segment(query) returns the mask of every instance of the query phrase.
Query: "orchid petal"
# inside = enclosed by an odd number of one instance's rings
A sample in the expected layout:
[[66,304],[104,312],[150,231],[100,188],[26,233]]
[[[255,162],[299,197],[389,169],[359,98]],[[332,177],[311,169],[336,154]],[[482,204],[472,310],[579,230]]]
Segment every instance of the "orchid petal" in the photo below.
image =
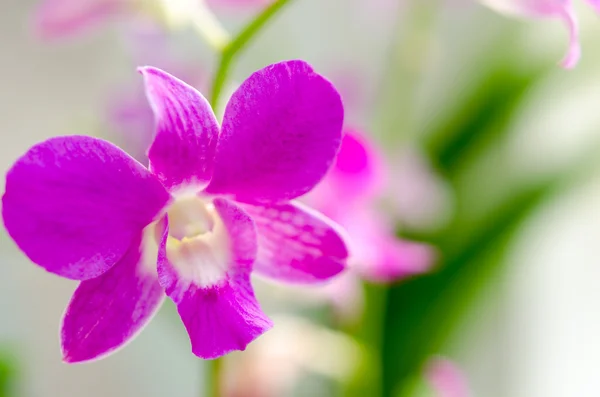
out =
[[7,174],[2,213],[6,229],[23,252],[34,262],[48,271],[67,278],[82,280],[93,278],[105,272],[121,259],[141,230],[153,220],[171,198],[157,179],[139,163],[111,143],[95,138],[83,136],[68,136],[49,139],[34,146],[16,162]]
[[348,252],[345,244],[338,230],[338,226],[319,213],[306,207],[299,203],[289,203],[265,206],[243,205],[244,210],[249,213],[256,225],[258,238],[258,252],[254,267],[257,272],[268,277],[288,282],[307,283],[321,282],[338,274],[344,270]]
[[252,74],[232,96],[226,108],[215,160],[215,174],[206,192],[234,195],[239,202],[270,202],[288,200],[308,192],[320,181],[332,163],[341,141],[343,117],[343,108],[340,96],[331,83],[314,71],[310,65],[301,61],[288,61],[269,66]]
[[61,333],[62,347],[65,362],[74,363],[98,359],[109,354],[134,338],[152,318],[164,300],[165,294],[158,281],[156,266],[158,248],[155,242],[153,247],[140,247],[141,239],[137,239],[122,259],[112,268],[104,274],[94,279],[81,282],[74,294],[64,316]]
[[363,136],[353,130],[347,130],[343,138],[339,153],[334,164],[323,180],[309,194],[308,201],[327,214],[338,211],[341,206],[347,207],[357,205],[357,202],[367,202],[373,199],[382,192],[385,177],[383,161],[383,156],[375,150]]
[[120,0],[43,0],[36,8],[33,18],[33,27],[37,36],[46,39],[53,39],[75,34],[98,25],[123,11],[126,6],[126,1]]
[[[239,208],[225,199],[215,199],[214,205],[222,223],[216,223],[213,230],[214,239],[210,244],[205,244],[202,250],[203,255],[194,263],[191,256],[184,262],[180,261],[169,252],[167,246],[167,234],[165,233],[159,252],[158,270],[160,282],[165,288],[168,296],[174,301],[191,340],[192,350],[195,355],[207,359],[216,358],[234,350],[244,350],[249,343],[272,327],[272,323],[262,311],[254,295],[249,279],[250,270],[256,254],[256,233],[251,219]],[[209,271],[214,275],[214,269],[225,269],[220,279],[208,278],[203,272]],[[226,244],[222,245],[223,239],[227,239]]]
[[213,164],[219,131],[219,127],[215,116],[208,102],[197,90],[176,78],[159,69],[151,67],[145,67],[139,69],[144,77],[147,96],[155,116],[157,127],[156,137],[149,150],[150,168],[168,189],[174,189],[188,185],[198,185],[203,188],[210,180],[213,172]]
[[434,262],[435,256],[433,248],[427,244],[402,240],[395,237],[393,228],[388,225],[385,219],[379,217],[372,211],[363,209],[354,211],[351,216],[346,216],[342,218],[337,218],[346,229],[349,235],[352,262],[355,270],[361,277],[370,281],[384,283],[397,281],[403,278],[423,273],[430,270]]

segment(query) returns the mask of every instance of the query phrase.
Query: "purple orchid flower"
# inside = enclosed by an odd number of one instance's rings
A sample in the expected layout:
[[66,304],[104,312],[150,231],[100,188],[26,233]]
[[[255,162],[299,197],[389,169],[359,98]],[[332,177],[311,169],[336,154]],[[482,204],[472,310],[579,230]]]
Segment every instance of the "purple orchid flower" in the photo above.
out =
[[[571,0],[482,0],[482,2],[499,11],[514,15],[527,17],[540,18],[556,18],[562,20],[567,27],[569,34],[569,44],[567,52],[560,63],[562,67],[569,69],[575,67],[580,59],[581,51],[579,39],[579,31],[577,18],[575,14]],[[600,0],[587,0],[590,5],[600,12]]]
[[328,279],[343,271],[348,252],[336,226],[323,216],[291,200],[311,190],[327,172],[340,146],[344,109],[339,95],[331,83],[302,61],[289,61],[271,65],[250,75],[228,101],[221,127],[204,97],[192,87],[157,68],[139,68],[145,80],[147,95],[156,119],[156,135],[148,153],[148,169],[114,145],[100,139],[83,136],[56,137],[38,144],[18,159],[8,173],[2,211],[5,227],[18,246],[34,263],[59,276],[81,281],[64,315],[61,332],[64,361],[72,363],[97,359],[110,353],[132,339],[154,315],[166,295],[174,301],[190,337],[193,354],[203,358],[215,358],[234,350],[241,350],[273,325],[255,299],[249,276],[253,269],[285,281],[310,283]]

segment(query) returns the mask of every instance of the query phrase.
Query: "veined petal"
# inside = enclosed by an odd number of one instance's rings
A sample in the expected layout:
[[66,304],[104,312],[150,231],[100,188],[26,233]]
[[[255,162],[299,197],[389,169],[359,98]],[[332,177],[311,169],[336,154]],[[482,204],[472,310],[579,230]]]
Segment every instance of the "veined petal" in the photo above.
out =
[[[381,193],[385,177],[383,161],[383,156],[376,151],[362,135],[352,130],[346,130],[341,145],[340,150],[334,164],[323,180],[308,194],[308,201],[326,214],[334,213],[339,211],[340,206],[353,207],[360,201],[366,202],[374,198]],[[341,202],[340,197],[344,198]]]
[[77,33],[95,26],[103,22],[107,19],[118,14],[126,9],[127,4],[127,0],[42,0],[34,12],[33,21],[33,27],[36,34],[42,38],[49,39],[53,39]]
[[192,244],[186,251],[172,252],[169,248],[167,242],[169,238],[165,232],[159,252],[158,270],[161,285],[165,287],[168,296],[174,301],[191,340],[192,350],[195,355],[207,359],[216,358],[234,350],[244,350],[249,343],[272,327],[272,323],[262,311],[254,295],[249,279],[250,270],[256,254],[256,234],[252,220],[238,207],[225,199],[215,199],[214,205],[220,220],[215,223],[211,238],[204,239],[204,244]]
[[145,80],[147,96],[155,116],[157,129],[155,138],[149,150],[150,169],[155,173],[167,188],[171,190],[188,185],[197,185],[203,188],[210,181],[213,171],[214,158],[219,132],[219,127],[215,116],[208,102],[197,90],[178,79],[159,69],[151,67],[139,68]]
[[116,265],[104,274],[94,279],[81,282],[74,294],[64,316],[61,333],[62,349],[65,362],[74,363],[98,359],[111,353],[133,339],[151,319],[164,300],[165,294],[158,281],[156,270],[158,247],[156,240],[144,239],[146,246],[142,246],[140,237],[131,245],[130,249]]
[[111,143],[95,138],[83,136],[69,136],[50,139],[34,146],[18,160],[7,173],[2,212],[5,227],[22,251],[33,261],[48,271],[70,279],[84,280],[99,276],[120,260],[145,226],[151,222],[168,202],[170,197],[158,180],[139,163]]
[[270,202],[288,200],[308,192],[320,181],[332,163],[338,150],[342,136],[343,108],[340,96],[331,83],[314,71],[310,65],[301,61],[286,61],[269,66],[252,74],[235,92],[227,105],[215,160],[215,174],[206,192],[234,195],[239,202]]
[[247,345],[272,327],[272,322],[262,311],[253,293],[248,274],[241,274],[227,280],[223,284],[208,288],[198,288],[194,286],[187,290],[185,294],[177,304],[178,311],[190,337],[193,354],[205,359],[217,358],[235,350],[245,350]]
[[338,227],[322,215],[298,203],[287,203],[265,206],[243,205],[244,210],[249,213],[256,225],[258,240],[258,253],[254,266],[254,270],[265,276],[287,282],[310,283],[324,281],[338,274],[344,270],[348,252],[345,244],[338,231]]

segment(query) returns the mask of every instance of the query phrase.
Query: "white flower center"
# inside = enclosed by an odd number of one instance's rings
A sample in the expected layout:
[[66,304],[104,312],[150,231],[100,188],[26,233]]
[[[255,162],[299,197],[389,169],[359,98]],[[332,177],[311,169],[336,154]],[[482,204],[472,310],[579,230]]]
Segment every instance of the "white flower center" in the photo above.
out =
[[170,206],[167,213],[169,221],[169,235],[174,238],[181,241],[192,239],[212,231],[214,227],[214,221],[215,211],[212,203],[207,203],[198,196],[195,195],[191,196],[184,196],[176,199],[174,203]]
[[[166,245],[167,258],[178,274],[181,281],[201,287],[208,287],[219,284],[226,278],[226,273],[229,267],[230,259],[229,249],[230,245],[228,234],[222,221],[212,202],[198,195],[177,196],[174,202],[168,207],[167,212],[169,223],[169,232]],[[151,236],[154,233],[146,233]]]

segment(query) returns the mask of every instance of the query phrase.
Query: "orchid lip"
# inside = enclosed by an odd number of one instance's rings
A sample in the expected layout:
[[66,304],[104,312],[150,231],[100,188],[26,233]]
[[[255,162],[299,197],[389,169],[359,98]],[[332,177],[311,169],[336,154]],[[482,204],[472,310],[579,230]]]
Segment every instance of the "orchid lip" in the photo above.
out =
[[213,230],[215,222],[214,217],[214,205],[198,195],[178,196],[166,211],[169,218],[169,235],[177,240],[182,241],[200,236]]
[[[230,242],[221,220],[211,199],[199,193],[192,193],[188,194],[177,194],[165,211],[169,226],[168,234],[166,242],[166,253],[169,260],[185,282],[206,288],[221,284],[227,277],[228,266],[230,258]],[[154,245],[160,238],[156,233],[158,222],[146,227],[150,230],[144,234],[154,241],[147,241],[147,245]]]

